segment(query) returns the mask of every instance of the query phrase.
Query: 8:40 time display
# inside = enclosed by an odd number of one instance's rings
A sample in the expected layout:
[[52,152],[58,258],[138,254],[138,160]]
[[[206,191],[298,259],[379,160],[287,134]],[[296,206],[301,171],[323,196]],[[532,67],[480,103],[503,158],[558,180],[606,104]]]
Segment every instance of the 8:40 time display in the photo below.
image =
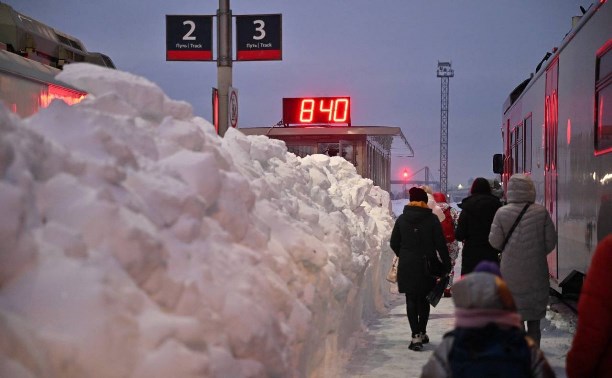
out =
[[351,121],[350,112],[350,97],[309,97],[305,98],[283,98],[283,123],[286,125],[301,125],[346,124],[350,126]]

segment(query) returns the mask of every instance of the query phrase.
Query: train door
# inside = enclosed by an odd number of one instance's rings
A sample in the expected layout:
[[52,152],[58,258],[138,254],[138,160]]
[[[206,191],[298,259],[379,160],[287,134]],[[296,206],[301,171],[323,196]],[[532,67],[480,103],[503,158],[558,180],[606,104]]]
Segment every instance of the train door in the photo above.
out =
[[504,126],[505,138],[505,144],[504,148],[505,152],[504,167],[502,178],[502,181],[504,189],[507,193],[508,181],[513,173],[513,159],[512,154],[513,134],[510,126],[511,118],[512,117],[508,117]]
[[[545,106],[544,133],[544,157],[545,165],[544,169],[545,183],[545,190],[544,197],[545,205],[556,227],[557,223],[557,148],[558,124],[558,59],[550,64],[546,72]],[[556,280],[558,279],[558,272],[557,249],[548,255],[548,261],[549,271],[552,277]]]

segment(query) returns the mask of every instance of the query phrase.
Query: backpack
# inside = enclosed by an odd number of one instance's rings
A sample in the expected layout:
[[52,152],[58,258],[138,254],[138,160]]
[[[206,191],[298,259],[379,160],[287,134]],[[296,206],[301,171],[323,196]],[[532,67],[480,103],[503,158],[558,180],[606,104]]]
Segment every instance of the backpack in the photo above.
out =
[[451,243],[451,242],[455,241],[455,229],[450,207],[447,207],[444,211],[445,219],[441,223],[442,228],[445,239],[447,243]]
[[472,377],[484,377],[499,378],[510,377],[514,378],[531,377],[531,353],[525,336],[525,332],[515,327],[507,328],[501,328],[492,323],[482,328],[457,328],[446,335],[453,335],[454,339],[449,356],[449,363],[453,378]]

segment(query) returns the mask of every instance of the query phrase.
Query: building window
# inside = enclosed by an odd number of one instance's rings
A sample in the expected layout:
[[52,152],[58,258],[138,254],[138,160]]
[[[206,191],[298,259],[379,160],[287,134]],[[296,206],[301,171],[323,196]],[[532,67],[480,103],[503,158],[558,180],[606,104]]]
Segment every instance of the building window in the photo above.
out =
[[596,69],[596,91],[595,96],[596,104],[595,109],[596,113],[595,116],[595,150],[596,154],[602,154],[612,152],[612,43],[607,43],[598,53]]
[[288,145],[287,148],[288,152],[294,153],[296,155],[300,157],[304,157],[315,153],[315,149],[314,146],[308,145]]

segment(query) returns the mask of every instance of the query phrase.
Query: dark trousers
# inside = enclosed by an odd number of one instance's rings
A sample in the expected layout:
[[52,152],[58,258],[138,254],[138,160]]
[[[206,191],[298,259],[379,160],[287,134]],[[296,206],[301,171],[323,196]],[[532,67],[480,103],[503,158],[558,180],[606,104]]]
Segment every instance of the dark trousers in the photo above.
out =
[[412,296],[406,295],[406,303],[407,315],[410,326],[413,336],[419,333],[426,333],[426,328],[430,312],[430,306],[425,296]]

